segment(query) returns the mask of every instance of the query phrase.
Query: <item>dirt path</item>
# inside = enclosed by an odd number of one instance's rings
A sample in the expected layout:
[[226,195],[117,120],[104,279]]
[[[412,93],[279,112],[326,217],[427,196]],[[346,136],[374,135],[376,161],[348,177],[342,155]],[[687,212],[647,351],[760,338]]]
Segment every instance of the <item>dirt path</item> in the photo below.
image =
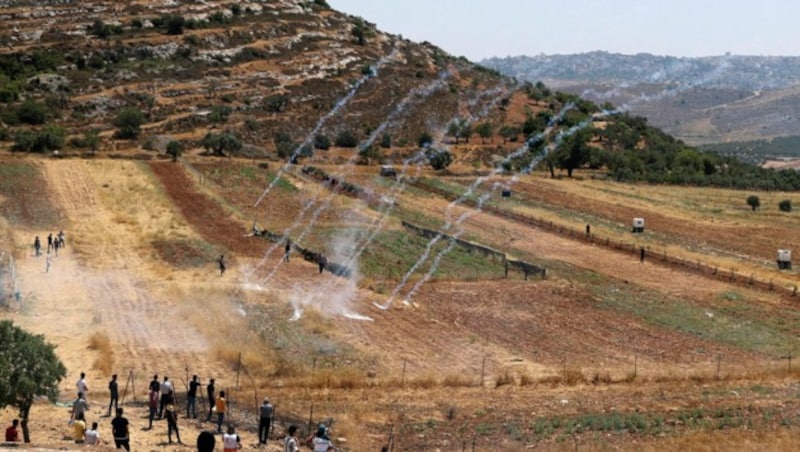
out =
[[[148,192],[133,189],[134,184],[146,185],[145,175],[133,168],[134,163],[122,163],[122,174],[109,173],[111,167],[100,162],[89,163],[81,160],[44,162],[44,171],[52,192],[65,214],[66,248],[53,257],[50,272],[45,272],[45,257],[26,256],[18,261],[19,280],[23,291],[23,301],[19,323],[33,331],[44,334],[59,345],[58,352],[68,369],[69,375],[65,383],[68,394],[72,394],[72,383],[80,371],[86,371],[95,387],[104,387],[108,375],[99,375],[92,371],[94,360],[113,360],[112,371],[123,375],[132,369],[143,376],[152,370],[182,375],[187,363],[199,364],[207,361],[207,344],[203,334],[174,316],[174,302],[163,299],[151,287],[159,287],[152,269],[137,252],[137,245],[142,239],[143,228],[129,217],[121,224],[126,213],[119,210],[146,208]],[[110,205],[98,189],[103,186],[93,179],[98,176],[122,182],[107,188],[129,192],[130,202],[127,206]],[[107,334],[113,351],[113,357],[101,356],[87,348],[91,336],[96,333]],[[17,242],[28,243],[28,231],[18,232]],[[38,231],[39,237],[46,237],[48,231]]]

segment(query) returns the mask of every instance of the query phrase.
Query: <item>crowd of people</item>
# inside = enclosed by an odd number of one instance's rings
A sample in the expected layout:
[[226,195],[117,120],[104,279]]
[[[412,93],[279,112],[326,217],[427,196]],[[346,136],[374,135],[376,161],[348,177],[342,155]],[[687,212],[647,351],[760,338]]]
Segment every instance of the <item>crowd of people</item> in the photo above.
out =
[[[234,425],[229,422],[223,431],[223,425],[229,418],[229,408],[224,389],[217,392],[215,378],[210,378],[205,388],[210,407],[204,421],[213,423],[215,430],[201,432],[197,439],[197,451],[213,451],[219,434],[222,448],[226,452],[236,451],[242,447],[241,438]],[[152,430],[154,420],[166,419],[167,428],[167,444],[173,444],[173,434],[178,444],[184,444],[180,435],[175,387],[169,377],[164,375],[160,381],[157,373],[150,382],[148,388],[148,425],[141,430]],[[100,423],[94,420],[90,423],[89,385],[84,371],[74,385],[78,395],[71,403],[69,426],[69,437],[75,444],[98,445],[103,444]],[[116,448],[130,450],[131,423],[124,415],[125,411],[120,405],[120,398],[118,376],[114,373],[108,383],[109,404],[106,411],[104,403],[105,418],[115,414],[110,423],[110,436]],[[271,434],[275,433],[273,428],[275,408],[266,396],[258,409],[258,444],[266,446]],[[197,402],[202,385],[197,375],[193,375],[188,385],[186,395],[186,418],[198,419]],[[316,452],[334,450],[326,426],[320,425],[316,432],[308,437],[304,442]],[[286,452],[299,452],[301,443],[297,436],[298,426],[290,425],[282,442]],[[6,442],[20,442],[19,420],[15,418],[6,430]]]
[[[65,248],[65,234],[62,229],[54,237],[54,233],[49,233],[47,237],[47,244],[45,264],[45,272],[49,272],[52,262],[52,256],[58,257],[59,249]],[[35,236],[33,245],[34,251],[34,256],[38,257],[42,255],[42,249],[43,245],[39,235]]]

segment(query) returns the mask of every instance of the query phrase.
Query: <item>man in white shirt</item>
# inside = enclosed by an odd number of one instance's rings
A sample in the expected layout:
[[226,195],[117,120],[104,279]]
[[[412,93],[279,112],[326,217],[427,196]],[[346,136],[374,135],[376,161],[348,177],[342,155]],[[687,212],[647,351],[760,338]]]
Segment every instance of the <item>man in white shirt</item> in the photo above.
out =
[[80,377],[76,383],[77,393],[81,393],[85,396],[84,397],[88,399],[88,385],[85,378],[85,373],[81,371],[80,376]]
[[100,443],[100,438],[98,428],[98,423],[93,421],[91,428],[85,431],[85,443],[88,445],[95,445]]
[[163,418],[163,414],[164,408],[169,403],[173,402],[173,384],[169,380],[167,376],[164,376],[163,382],[161,384],[160,388],[161,398],[159,408],[158,418]]

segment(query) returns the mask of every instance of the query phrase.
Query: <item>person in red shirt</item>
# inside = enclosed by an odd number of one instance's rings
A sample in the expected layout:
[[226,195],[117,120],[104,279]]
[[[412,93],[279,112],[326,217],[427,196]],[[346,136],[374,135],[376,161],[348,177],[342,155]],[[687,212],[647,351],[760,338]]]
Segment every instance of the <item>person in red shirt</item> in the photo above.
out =
[[18,442],[20,441],[19,437],[19,433],[17,429],[19,422],[18,418],[12,421],[12,425],[7,428],[5,434],[5,441],[10,442]]

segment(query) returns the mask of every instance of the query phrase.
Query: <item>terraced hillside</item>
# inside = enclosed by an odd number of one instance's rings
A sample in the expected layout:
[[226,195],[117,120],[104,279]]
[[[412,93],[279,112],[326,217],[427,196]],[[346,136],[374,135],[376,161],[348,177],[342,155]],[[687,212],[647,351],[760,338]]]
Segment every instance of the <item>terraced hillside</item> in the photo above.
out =
[[[798,352],[797,270],[779,271],[773,261],[776,248],[791,248],[800,233],[792,214],[777,210],[778,201],[794,195],[780,192],[762,193],[762,209],[754,211],[744,202],[750,192],[620,184],[577,169],[571,179],[499,170],[519,145],[496,137],[455,138],[449,146],[456,158],[446,170],[434,170],[422,159],[416,136],[424,130],[440,134],[453,116],[516,121],[544,106],[519,94],[503,93],[504,80],[423,45],[378,33],[367,24],[364,46],[352,30],[357,21],[312,2],[242,2],[238,11],[227,3],[51,2],[45,10],[20,2],[1,3],[18,28],[5,31],[12,47],[6,55],[29,67],[21,50],[61,49],[68,107],[46,121],[68,128],[73,138],[91,138],[86,129],[100,128],[100,148],[74,142],[57,153],[14,153],[6,142],[0,152],[0,315],[57,345],[56,352],[68,369],[57,405],[43,400],[34,406],[30,424],[34,448],[82,448],[71,442],[66,420],[75,381],[81,371],[87,372],[90,393],[89,421],[99,421],[103,438],[110,438],[107,379],[116,372],[124,382],[123,405],[133,426],[131,437],[134,450],[189,449],[200,431],[214,428],[204,417],[210,402],[201,396],[199,418],[180,417],[181,437],[188,445],[167,444],[163,420],[147,430],[146,384],[154,373],[175,381],[179,411],[183,413],[189,376],[216,379],[232,410],[226,419],[236,425],[245,449],[282,450],[279,439],[292,423],[305,435],[320,422],[328,425],[340,450],[790,450],[798,440],[797,365],[792,359]],[[291,134],[295,145],[318,132],[354,131],[361,141],[388,130],[393,142],[377,160],[357,148],[332,145],[294,163],[278,157],[274,136],[281,128]],[[137,139],[111,139],[119,106],[135,106],[143,111],[153,104]],[[244,151],[215,155],[200,143],[206,134],[231,130],[244,142]],[[258,445],[256,412],[264,396],[277,407],[273,437],[267,445]],[[34,254],[31,243],[63,229],[67,245],[48,260]],[[145,25],[170,14],[199,21],[176,35]],[[103,67],[89,72],[66,58],[103,52],[133,52],[114,62],[111,53],[103,53]],[[191,53],[139,58],[137,48],[191,47]],[[92,38],[84,32],[98,18],[123,30]],[[186,145],[175,159],[151,149],[177,137]],[[630,233],[630,221],[636,215],[648,220],[644,234]],[[26,85],[22,92],[44,102],[54,94]],[[380,176],[380,163],[393,162],[397,177]],[[10,408],[0,411],[0,422],[8,423],[17,413]],[[244,62],[236,52],[267,52]],[[9,127],[39,129],[48,126],[21,124]]]

